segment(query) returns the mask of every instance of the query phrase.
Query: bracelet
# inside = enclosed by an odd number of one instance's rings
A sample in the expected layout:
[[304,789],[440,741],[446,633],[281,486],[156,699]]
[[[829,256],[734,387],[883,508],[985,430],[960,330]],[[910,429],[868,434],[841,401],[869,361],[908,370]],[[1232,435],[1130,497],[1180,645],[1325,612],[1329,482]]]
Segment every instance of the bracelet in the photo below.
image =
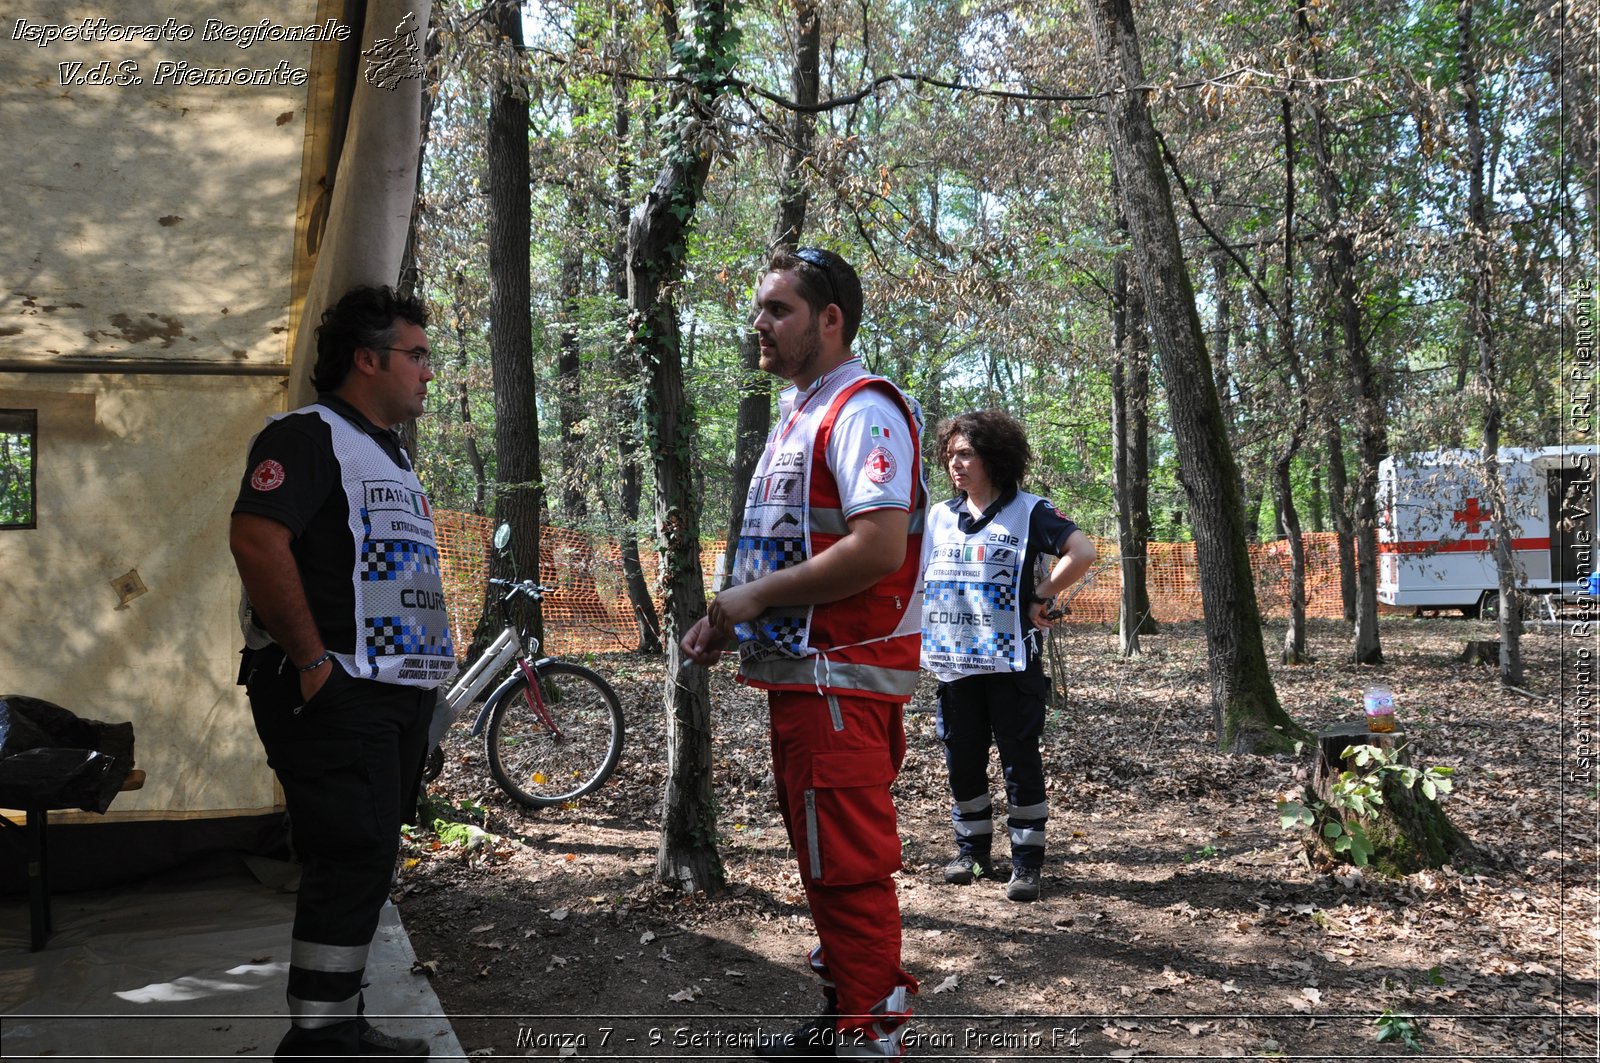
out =
[[325,650],[323,654],[307,665],[298,668],[299,673],[305,673],[313,671],[320,667],[325,663],[333,659],[334,655],[331,650]]

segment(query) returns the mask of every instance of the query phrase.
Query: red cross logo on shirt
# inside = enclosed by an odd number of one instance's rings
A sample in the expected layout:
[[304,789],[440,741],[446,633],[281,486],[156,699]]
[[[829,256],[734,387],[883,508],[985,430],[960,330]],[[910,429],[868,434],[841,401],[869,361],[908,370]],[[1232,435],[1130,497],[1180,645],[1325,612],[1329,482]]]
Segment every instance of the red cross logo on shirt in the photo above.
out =
[[864,462],[864,469],[869,480],[878,485],[882,485],[894,477],[896,468],[894,456],[882,446],[878,446],[871,451]]
[[1466,524],[1469,534],[1478,535],[1481,524],[1493,519],[1492,510],[1481,508],[1477,498],[1469,498],[1466,503],[1466,508],[1454,512],[1453,517],[1454,522]]

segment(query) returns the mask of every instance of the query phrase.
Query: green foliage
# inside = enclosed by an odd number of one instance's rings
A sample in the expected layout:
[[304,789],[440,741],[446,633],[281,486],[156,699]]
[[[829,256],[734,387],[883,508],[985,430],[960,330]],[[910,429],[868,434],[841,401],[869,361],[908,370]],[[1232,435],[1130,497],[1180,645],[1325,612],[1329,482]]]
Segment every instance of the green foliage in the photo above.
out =
[[[1108,390],[1111,268],[1119,250],[1107,150],[1095,112],[1096,64],[1079,7],[1051,2],[1001,8],[962,0],[868,0],[858,5],[822,5],[822,97],[846,97],[890,70],[925,74],[970,87],[962,91],[888,79],[857,101],[814,114],[816,140],[803,165],[806,240],[841,251],[861,268],[867,307],[857,347],[872,368],[903,380],[933,420],[967,409],[999,405],[1022,418],[1037,456],[1029,483],[1097,536],[1113,531]],[[535,226],[531,255],[541,438],[560,433],[553,385],[563,329],[575,331],[582,358],[580,462],[592,513],[603,512],[618,470],[612,442],[638,429],[630,351],[618,322],[614,250],[626,221],[617,204],[639,204],[662,161],[709,145],[714,157],[699,206],[668,204],[691,228],[677,247],[684,275],[672,291],[686,343],[685,384],[702,440],[698,456],[708,528],[727,512],[733,420],[742,373],[736,353],[752,286],[767,248],[792,113],[766,97],[792,98],[793,9],[789,4],[677,4],[677,34],[666,35],[656,3],[554,0],[530,8],[526,65]],[[1456,385],[1465,356],[1460,102],[1453,5],[1376,2],[1310,7],[1348,225],[1357,244],[1362,304],[1398,450],[1472,441],[1477,395]],[[1346,380],[1318,278],[1327,230],[1306,138],[1313,67],[1297,49],[1293,6],[1144,5],[1137,13],[1159,122],[1208,227],[1231,245],[1275,301],[1282,281],[1283,160],[1280,105],[1288,92],[1298,138],[1294,330],[1308,365],[1312,424],[1351,423]],[[1480,7],[1475,15],[1494,183],[1495,323],[1502,344],[1507,443],[1548,443],[1561,383],[1555,359],[1564,314],[1558,271],[1563,249],[1592,247],[1583,225],[1561,215],[1560,99],[1536,8]],[[470,437],[492,461],[495,416],[488,392],[482,130],[496,56],[464,5],[438,4],[433,17],[443,30],[419,221],[419,267],[438,325],[460,318],[419,432],[421,470],[444,506],[470,505],[477,486],[464,450]],[[1217,248],[1180,197],[1178,213],[1246,487],[1263,497],[1257,532],[1276,535],[1267,475],[1298,391],[1281,378],[1277,319],[1231,259],[1219,279],[1209,266]],[[1157,540],[1192,536],[1158,370],[1151,378],[1151,518]],[[1314,427],[1293,467],[1295,500],[1307,529],[1327,488],[1324,433]],[[579,299],[563,299],[562,262],[579,260]],[[1075,100],[991,96],[990,91],[1081,97]],[[678,107],[674,93],[711,101],[694,111]],[[1223,336],[1219,311],[1226,295],[1232,322]]]
[[1376,1039],[1378,1043],[1400,1040],[1411,1050],[1420,1052],[1423,1048],[1419,1038],[1418,1020],[1412,1015],[1394,1012],[1392,1008],[1386,1008],[1375,1021],[1378,1028]]
[[1386,780],[1408,789],[1419,786],[1423,796],[1432,802],[1448,794],[1453,788],[1453,768],[1438,765],[1422,769],[1398,762],[1402,746],[1390,751],[1365,743],[1347,746],[1340,755],[1343,761],[1353,760],[1358,770],[1345,770],[1330,784],[1328,800],[1312,800],[1309,805],[1298,801],[1280,800],[1277,805],[1282,829],[1315,828],[1323,841],[1333,852],[1345,856],[1358,867],[1367,867],[1375,851],[1363,821],[1376,816],[1384,802],[1383,792]]
[[437,819],[433,824],[435,832],[443,845],[456,846],[469,850],[492,846],[501,840],[498,836],[488,832],[472,824]]
[[[34,436],[32,432],[8,431],[4,423],[0,421],[0,525],[25,525],[33,522],[35,510],[34,489]],[[0,412],[0,418],[5,417],[5,412]]]
[[[430,793],[423,793],[421,800],[422,821],[429,823],[434,834],[442,846],[458,847],[469,851],[487,847],[492,848],[504,841],[501,837],[482,828],[487,821],[487,808],[469,799],[455,806]],[[416,833],[409,825],[402,830],[409,838]]]

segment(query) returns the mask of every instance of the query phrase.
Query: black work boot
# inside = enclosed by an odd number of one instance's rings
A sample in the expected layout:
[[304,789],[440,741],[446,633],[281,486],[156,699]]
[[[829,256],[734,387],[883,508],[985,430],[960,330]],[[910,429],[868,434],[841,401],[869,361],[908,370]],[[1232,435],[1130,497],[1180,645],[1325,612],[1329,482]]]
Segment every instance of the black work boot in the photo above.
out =
[[292,1026],[279,1043],[274,1054],[275,1063],[286,1063],[334,1058],[360,1058],[360,1036],[357,1023],[353,1021],[342,1021],[319,1028]]
[[835,1056],[838,1037],[836,1028],[837,1006],[830,1002],[823,1012],[795,1030],[780,1034],[758,1033],[754,1053],[759,1058],[830,1058]]
[[430,1059],[430,1050],[425,1039],[396,1037],[378,1029],[362,1018],[360,1022],[361,1029],[359,1044],[361,1060],[376,1059],[414,1061]]
[[949,884],[965,885],[979,878],[987,878],[993,873],[988,857],[969,852],[962,852],[943,869],[944,881]]

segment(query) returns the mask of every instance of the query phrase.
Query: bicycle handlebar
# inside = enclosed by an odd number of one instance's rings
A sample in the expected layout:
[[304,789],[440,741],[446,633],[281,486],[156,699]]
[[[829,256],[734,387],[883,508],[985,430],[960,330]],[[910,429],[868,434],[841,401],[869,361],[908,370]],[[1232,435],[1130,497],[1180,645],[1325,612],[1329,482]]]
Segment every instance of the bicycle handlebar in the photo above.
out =
[[510,581],[491,577],[488,581],[489,585],[508,588],[507,599],[520,595],[525,595],[535,601],[540,601],[544,596],[557,590],[557,586],[537,584],[530,580]]

